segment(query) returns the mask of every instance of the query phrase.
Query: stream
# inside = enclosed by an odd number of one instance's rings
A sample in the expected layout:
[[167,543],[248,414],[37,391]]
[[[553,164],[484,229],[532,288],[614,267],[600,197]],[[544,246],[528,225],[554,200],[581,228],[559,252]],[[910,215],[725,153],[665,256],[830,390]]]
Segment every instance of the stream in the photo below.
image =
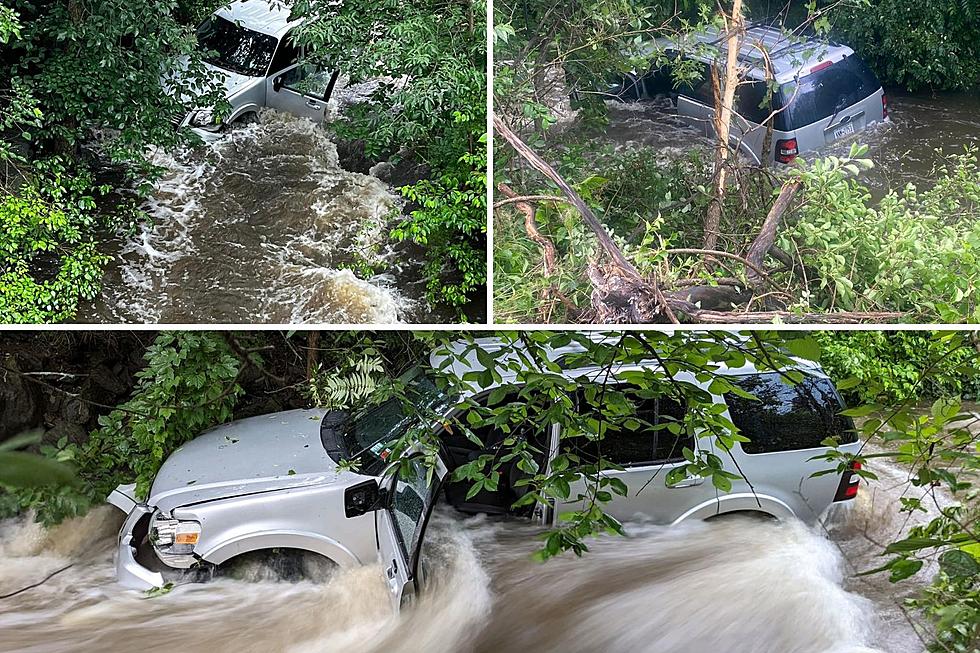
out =
[[[165,170],[144,207],[152,220],[135,234],[117,234],[110,245],[113,256],[105,274],[103,292],[94,304],[82,310],[77,321],[91,323],[375,323],[452,321],[426,303],[421,256],[404,246],[392,246],[387,237],[388,225],[403,203],[392,187],[374,176],[349,172],[340,166],[336,147],[326,131],[307,120],[269,110],[254,124],[234,128],[217,141],[171,153],[155,151],[150,160]],[[356,252],[365,253],[379,273],[366,277],[347,268],[356,261]]]
[[0,524],[0,595],[16,590],[70,564],[75,565],[38,587],[0,602],[0,651],[25,653],[146,651],[203,650],[212,652],[455,651],[486,653],[505,651],[648,651],[660,653],[919,653],[925,649],[899,604],[929,581],[928,569],[904,584],[892,585],[885,576],[856,577],[854,573],[878,564],[876,541],[891,541],[910,526],[894,507],[906,485],[901,470],[880,459],[871,459],[870,466],[881,479],[862,488],[855,502],[833,506],[819,526],[736,518],[668,527],[628,522],[629,538],[604,537],[592,542],[584,559],[566,556],[541,564],[531,560],[541,529],[524,522],[438,512],[432,523],[424,552],[432,576],[424,594],[398,616],[392,613],[379,565],[329,572],[298,582],[272,581],[268,570],[254,565],[208,583],[181,585],[168,594],[150,599],[113,583],[112,551],[122,514],[107,505],[50,531],[20,519]]

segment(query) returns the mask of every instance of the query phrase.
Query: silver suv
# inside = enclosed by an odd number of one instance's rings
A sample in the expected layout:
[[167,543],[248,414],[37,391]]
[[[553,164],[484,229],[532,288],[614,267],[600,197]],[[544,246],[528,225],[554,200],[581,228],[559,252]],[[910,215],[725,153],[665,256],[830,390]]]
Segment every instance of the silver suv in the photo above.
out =
[[198,27],[197,36],[200,49],[205,52],[204,64],[222,80],[231,109],[228,116],[219,121],[212,109],[200,108],[175,116],[175,125],[189,126],[207,140],[227,125],[254,118],[262,108],[269,107],[311,119],[318,124],[323,121],[326,107],[339,77],[339,71],[328,71],[314,64],[303,61],[304,50],[293,42],[292,34],[302,21],[289,21],[289,5],[258,0],[238,0],[218,10]]
[[[876,76],[850,47],[808,39],[791,39],[777,29],[754,26],[747,31],[737,60],[743,68],[742,81],[737,91],[731,133],[731,143],[757,164],[766,161],[789,164],[804,152],[816,150],[888,119],[887,98]],[[613,89],[613,94],[627,102],[669,93],[676,104],[678,114],[710,137],[714,135],[714,100],[711,82],[711,66],[722,66],[725,56],[723,35],[707,31],[689,35],[685,40],[659,40],[656,46],[673,60],[679,57],[692,61],[700,70],[699,81],[674,89],[669,66],[641,75],[630,75]],[[763,49],[771,59],[774,84],[769,101]],[[769,151],[765,152],[766,128],[763,124],[774,111],[773,133]]]
[[[416,404],[443,416],[430,425],[444,446],[433,476],[419,458],[411,458],[406,474],[388,474],[388,444],[415,425],[398,400],[387,400],[355,418],[343,411],[299,410],[241,420],[213,429],[180,448],[162,465],[145,503],[134,500],[132,486],[120,486],[108,500],[129,514],[119,534],[116,564],[118,582],[138,590],[158,587],[190,568],[210,568],[251,552],[285,549],[313,552],[342,567],[382,561],[395,605],[419,587],[419,553],[431,509],[440,499],[466,513],[508,514],[526,488],[516,482],[525,474],[516,468],[502,471],[498,488],[467,497],[470,483],[448,481],[447,472],[499,446],[504,436],[488,427],[477,433],[485,447],[481,448],[462,435],[448,433],[443,425],[451,419],[458,401],[442,394],[425,374],[417,373],[410,386]],[[665,525],[745,511],[814,522],[831,503],[855,497],[859,478],[850,472],[812,477],[829,464],[812,458],[826,451],[823,440],[837,437],[846,452],[855,453],[859,446],[852,423],[838,414],[843,404],[832,382],[812,363],[799,362],[806,379],[795,387],[784,384],[780,373],[760,372],[751,367],[719,370],[762,401],[715,395],[711,398],[752,441],[722,457],[729,472],[742,474],[754,484],[736,480],[727,494],[693,476],[669,487],[663,481],[671,469],[686,466],[682,448],[713,450],[710,436],[667,438],[664,430],[612,430],[603,437],[603,456],[624,468],[606,473],[620,477],[630,491],[607,504],[607,510],[622,521],[641,516]],[[559,438],[557,424],[544,433],[530,434],[538,446],[538,469],[546,470],[562,447],[574,447],[580,456],[589,456],[590,443],[579,438]],[[685,407],[664,398],[641,401],[637,409],[649,425],[683,416]],[[578,504],[549,503],[519,509],[520,514],[549,525]],[[566,370],[570,378],[596,378],[600,368]],[[448,371],[459,376],[474,369],[472,364],[456,362]],[[651,362],[612,371],[616,374],[657,367]],[[341,460],[359,461],[358,472],[340,468]],[[592,411],[583,395],[577,399],[580,411]],[[709,389],[687,374],[677,378]],[[472,395],[478,401],[490,394],[488,388]],[[492,351],[500,345],[488,340],[481,347]],[[515,378],[502,377],[501,385],[512,386]],[[433,356],[434,369],[442,362]]]

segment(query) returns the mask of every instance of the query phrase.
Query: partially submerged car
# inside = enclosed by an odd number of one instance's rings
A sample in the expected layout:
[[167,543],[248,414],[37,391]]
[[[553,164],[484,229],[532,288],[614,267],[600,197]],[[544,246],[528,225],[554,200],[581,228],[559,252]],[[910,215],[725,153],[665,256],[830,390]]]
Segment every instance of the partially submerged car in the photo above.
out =
[[[732,123],[731,143],[756,164],[765,161],[789,164],[801,153],[816,150],[888,119],[887,97],[876,76],[852,49],[844,45],[822,42],[812,38],[791,38],[774,27],[752,27],[746,31],[738,56],[743,78],[737,90]],[[612,94],[623,101],[636,101],[668,93],[674,101],[679,115],[708,136],[713,136],[715,111],[711,67],[723,68],[725,58],[724,36],[713,30],[693,34],[683,40],[661,40],[656,43],[669,60],[685,59],[701,70],[698,81],[674,88],[670,64],[648,73],[629,75],[612,89]],[[767,125],[770,120],[774,130],[766,151]],[[771,67],[767,74],[767,58]]]
[[236,0],[205,19],[197,31],[199,47],[205,53],[204,62],[215,75],[222,80],[231,111],[221,120],[211,108],[197,108],[175,116],[175,124],[189,126],[205,139],[211,137],[228,125],[253,120],[261,109],[268,107],[310,119],[316,123],[324,121],[326,108],[338,80],[339,71],[331,71],[305,60],[305,49],[295,43],[293,35],[303,21],[290,19],[290,8],[288,4],[268,2],[264,0]]
[[[417,590],[424,574],[419,555],[431,509],[441,499],[465,513],[516,514],[554,525],[562,513],[576,509],[576,503],[538,503],[515,510],[511,507],[529,489],[519,481],[528,475],[514,464],[502,470],[498,488],[468,497],[470,483],[449,481],[448,472],[499,446],[505,435],[487,426],[475,431],[485,448],[447,429],[460,398],[446,396],[420,371],[410,382],[413,404],[438,417],[423,425],[394,398],[355,416],[345,411],[296,410],[233,422],[210,431],[181,447],[162,466],[144,503],[135,499],[132,486],[120,486],[108,500],[129,514],[119,534],[116,568],[119,583],[138,590],[158,587],[191,568],[211,568],[252,552],[285,549],[313,552],[344,568],[381,560],[395,605]],[[720,492],[701,477],[688,477],[669,487],[662,481],[672,469],[687,466],[682,449],[713,451],[716,444],[709,434],[671,436],[666,429],[609,428],[602,441],[602,456],[624,469],[603,472],[622,480],[629,492],[605,505],[608,512],[623,521],[640,516],[664,525],[743,512],[814,522],[833,503],[855,497],[859,479],[851,472],[812,476],[829,465],[813,458],[827,451],[824,440],[835,437],[844,452],[855,454],[859,446],[852,422],[838,414],[844,404],[830,379],[811,363],[799,361],[804,381],[788,386],[779,372],[761,372],[750,366],[717,370],[762,401],[712,394],[711,399],[750,440],[723,457],[726,469],[749,480],[735,480],[730,492]],[[389,473],[390,444],[411,428],[432,429],[443,445],[434,474],[420,459],[410,457],[399,474]],[[536,446],[538,470],[548,470],[556,455],[570,448],[585,458],[596,444],[584,437],[561,438],[557,424],[543,432],[526,434]],[[577,367],[564,370],[570,378],[629,385],[618,376],[657,368],[656,361],[616,368]],[[682,418],[687,408],[662,396],[638,402],[638,415],[650,426]],[[454,363],[447,370],[459,377],[479,366],[474,356]],[[575,400],[579,411],[593,412],[584,393]],[[490,394],[490,388],[471,392],[478,403]],[[678,374],[679,379],[709,388],[689,374]],[[490,339],[479,344],[491,352],[501,345]],[[556,362],[575,349],[553,351]],[[516,378],[503,376],[500,385],[513,386]],[[356,472],[341,461],[357,461]]]

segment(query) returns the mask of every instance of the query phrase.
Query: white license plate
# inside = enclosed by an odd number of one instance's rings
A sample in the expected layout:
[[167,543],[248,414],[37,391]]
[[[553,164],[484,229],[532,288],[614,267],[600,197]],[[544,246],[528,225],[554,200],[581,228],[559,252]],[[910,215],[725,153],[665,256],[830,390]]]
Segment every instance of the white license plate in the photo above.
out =
[[849,123],[845,125],[838,128],[833,131],[833,136],[834,140],[838,140],[844,137],[855,133],[855,127],[853,123]]

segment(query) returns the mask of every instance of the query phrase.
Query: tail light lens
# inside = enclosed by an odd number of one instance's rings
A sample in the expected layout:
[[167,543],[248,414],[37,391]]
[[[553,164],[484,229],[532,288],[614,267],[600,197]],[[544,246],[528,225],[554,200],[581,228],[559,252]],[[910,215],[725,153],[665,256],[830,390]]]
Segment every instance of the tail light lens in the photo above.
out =
[[792,163],[797,157],[799,153],[798,142],[794,137],[793,139],[785,139],[777,140],[776,145],[775,159],[778,162],[786,164]]
[[863,468],[861,462],[853,461],[848,465],[848,469],[842,475],[834,500],[836,502],[846,501],[853,499],[857,496],[860,484],[860,476],[854,472]]
[[887,96],[884,93],[882,96],[882,109],[883,119],[887,119],[889,117],[888,104]]

